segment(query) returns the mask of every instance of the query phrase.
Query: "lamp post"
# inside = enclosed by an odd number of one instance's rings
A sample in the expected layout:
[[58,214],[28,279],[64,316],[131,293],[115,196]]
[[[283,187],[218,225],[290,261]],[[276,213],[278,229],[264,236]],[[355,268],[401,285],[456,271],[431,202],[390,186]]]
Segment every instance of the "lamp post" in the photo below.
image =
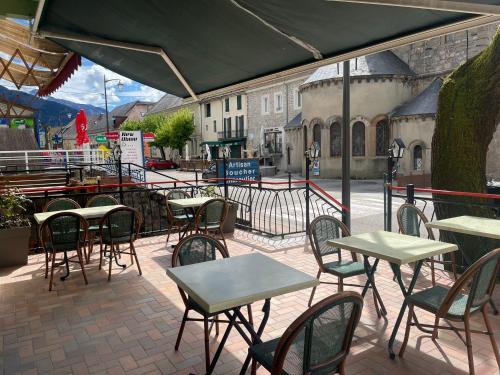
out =
[[119,185],[120,203],[123,203],[123,192],[122,181],[123,183],[122,174],[122,169],[121,160],[122,152],[121,148],[119,144],[117,144],[113,149],[113,156],[117,164],[118,173],[119,181],[120,187]]
[[313,142],[310,147],[306,150],[304,154],[306,162],[306,170],[305,174],[306,182],[306,190],[305,195],[306,203],[305,201],[306,211],[306,234],[309,234],[310,226],[310,217],[309,213],[310,199],[309,201],[310,195],[309,191],[310,187],[309,181],[310,177],[310,172],[311,158],[314,160],[318,158],[320,153],[320,146],[318,142]]
[[223,163],[224,171],[223,175],[224,181],[224,194],[226,199],[228,198],[228,194],[227,175],[227,160],[230,156],[230,148],[227,144],[223,149]]
[[[107,92],[107,83],[115,81],[119,81],[117,85],[119,90],[121,91],[123,87],[123,82],[119,79],[110,79],[106,80],[105,74],[103,77],[104,95],[105,100],[106,120],[106,132],[109,133],[109,124],[108,111]],[[108,141],[108,148],[110,144],[108,139]]]
[[387,172],[387,177],[386,184],[387,182],[386,219],[386,223],[385,228],[388,232],[392,230],[392,192],[390,188],[391,186],[398,167],[399,161],[404,155],[405,145],[401,138],[395,138],[392,143],[388,151]]

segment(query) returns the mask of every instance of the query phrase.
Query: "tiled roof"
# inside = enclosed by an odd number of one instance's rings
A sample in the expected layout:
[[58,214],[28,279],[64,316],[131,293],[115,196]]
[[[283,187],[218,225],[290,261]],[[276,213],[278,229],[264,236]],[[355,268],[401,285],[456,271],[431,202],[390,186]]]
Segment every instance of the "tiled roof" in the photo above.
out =
[[290,121],[285,125],[284,129],[288,129],[299,128],[301,127],[302,117],[302,113],[300,112]]
[[[392,51],[385,51],[375,54],[361,57],[350,60],[350,76],[357,76],[391,75],[405,75],[412,76],[416,74],[411,70],[407,64],[400,59]],[[304,85],[320,81],[338,78],[342,78],[343,74],[343,64],[341,63],[324,66],[319,68],[304,82]]]
[[437,113],[438,97],[443,81],[442,78],[436,78],[430,85],[414,98],[395,109],[391,115],[392,118],[398,117],[422,115],[434,115]]
[[165,111],[169,109],[180,105],[183,103],[183,99],[181,98],[167,93],[154,105],[148,113],[149,114],[151,114]]

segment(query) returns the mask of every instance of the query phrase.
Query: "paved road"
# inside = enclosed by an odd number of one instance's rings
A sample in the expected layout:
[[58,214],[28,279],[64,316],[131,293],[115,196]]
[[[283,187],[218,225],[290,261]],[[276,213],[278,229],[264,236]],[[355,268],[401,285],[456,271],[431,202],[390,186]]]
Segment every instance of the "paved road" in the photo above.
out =
[[[383,214],[384,210],[383,195],[383,184],[381,180],[352,180],[351,185],[351,225],[353,233],[360,233],[383,229]],[[341,180],[325,180],[319,179],[314,181],[322,188],[340,201],[341,199]],[[194,172],[171,171],[162,171],[162,173],[180,180],[192,180],[196,178]],[[148,172],[147,177],[147,181],[165,181],[167,178],[152,172]],[[284,176],[280,177],[270,177],[265,179],[272,181],[287,181],[287,177]],[[294,179],[300,179],[300,176],[293,176]]]

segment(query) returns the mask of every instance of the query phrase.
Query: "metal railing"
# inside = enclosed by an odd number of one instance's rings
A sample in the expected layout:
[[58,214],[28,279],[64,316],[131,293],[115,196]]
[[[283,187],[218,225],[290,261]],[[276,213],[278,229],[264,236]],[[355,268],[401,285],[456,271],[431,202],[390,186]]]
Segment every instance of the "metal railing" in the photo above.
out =
[[241,138],[246,138],[248,134],[248,129],[240,129],[236,128],[234,129],[226,129],[226,131],[220,131],[217,133],[218,137],[218,140],[226,139]]
[[[311,181],[303,180],[283,182],[267,181],[253,181],[230,179],[212,179],[207,184],[197,180],[158,181],[152,185],[146,182],[136,182],[120,184],[101,184],[86,186],[59,188],[43,188],[27,189],[22,192],[29,197],[33,197],[35,212],[39,212],[48,201],[57,197],[66,196],[78,201],[83,208],[89,198],[98,194],[108,194],[114,196],[124,204],[138,209],[145,219],[140,233],[145,236],[166,233],[168,225],[166,214],[166,193],[174,189],[186,190],[192,196],[202,196],[214,193],[220,196],[226,197],[227,201],[237,205],[235,227],[270,237],[282,237],[306,233],[309,223],[314,217],[325,214],[334,215],[341,219],[346,208],[341,206],[338,201]],[[224,180],[222,186],[219,180]]]
[[11,151],[0,151],[0,171],[5,170],[13,170],[20,169],[28,171],[34,167],[42,166],[46,168],[66,167],[80,163],[92,164],[98,164],[105,163],[106,158],[105,151],[98,149],[84,149],[80,150],[33,150]]

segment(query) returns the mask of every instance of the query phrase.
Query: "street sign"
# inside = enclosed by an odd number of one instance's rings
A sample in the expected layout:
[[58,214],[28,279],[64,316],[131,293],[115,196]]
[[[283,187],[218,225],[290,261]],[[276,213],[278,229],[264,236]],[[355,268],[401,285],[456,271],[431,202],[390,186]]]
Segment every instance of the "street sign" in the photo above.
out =
[[52,141],[55,145],[56,144],[62,143],[62,137],[58,134],[57,134],[52,137]]
[[96,142],[99,143],[107,143],[107,141],[106,136],[99,135],[97,136],[96,137]]
[[105,133],[105,136],[107,140],[118,140],[120,136],[118,131],[112,131],[114,132],[109,132]]
[[155,134],[153,133],[145,133],[144,132],[143,137],[144,142],[150,143],[148,142],[154,142],[155,140]]

